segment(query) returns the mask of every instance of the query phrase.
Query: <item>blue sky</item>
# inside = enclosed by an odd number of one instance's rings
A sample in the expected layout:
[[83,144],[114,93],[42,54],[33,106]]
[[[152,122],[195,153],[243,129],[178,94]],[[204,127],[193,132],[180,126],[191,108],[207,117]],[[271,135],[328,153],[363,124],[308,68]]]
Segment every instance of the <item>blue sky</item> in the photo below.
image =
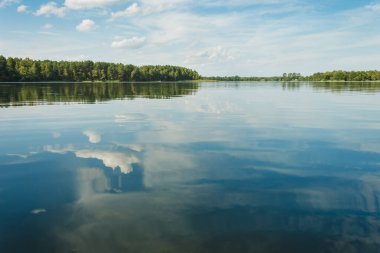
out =
[[319,1],[305,0],[212,0],[197,1],[193,0],[62,0],[54,1],[0,0],[0,54],[7,56],[28,57],[35,59],[70,60],[86,60],[129,63],[137,65],[156,64],[167,64],[185,66],[196,70],[203,75],[227,75],[260,76],[280,75],[285,72],[298,72],[305,74],[336,69],[357,70],[380,69],[380,1],[354,0],[323,0]]

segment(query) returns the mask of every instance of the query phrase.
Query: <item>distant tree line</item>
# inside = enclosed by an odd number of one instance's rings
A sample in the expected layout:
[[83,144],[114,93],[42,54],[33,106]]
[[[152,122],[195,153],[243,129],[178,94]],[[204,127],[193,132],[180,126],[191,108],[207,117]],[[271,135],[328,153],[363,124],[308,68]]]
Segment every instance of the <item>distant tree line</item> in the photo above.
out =
[[200,78],[204,80],[219,81],[283,81],[281,77],[243,77],[239,76],[235,75],[237,76],[218,76],[202,77]]
[[214,77],[202,77],[202,79],[210,80],[223,81],[380,81],[380,71],[373,70],[371,71],[348,71],[336,70],[338,71],[333,71],[321,73],[319,72],[309,76],[303,76],[298,73],[285,73],[281,76],[267,77],[250,77],[230,76],[222,77],[218,76]]
[[310,76],[304,78],[304,80],[311,81],[379,81],[380,79],[380,71],[373,70],[371,71],[347,71],[337,70],[339,71],[335,71],[320,73],[316,73]]
[[19,58],[5,57],[0,55],[0,82],[15,81],[25,82],[34,81],[72,81],[76,82],[87,81],[119,81],[123,82],[136,81],[171,81],[194,80],[204,79],[205,80],[228,81],[380,81],[380,71],[344,71],[340,70],[321,73],[319,72],[309,76],[303,76],[298,73],[285,73],[281,76],[265,77],[216,76],[208,77],[201,77],[196,71],[182,67],[165,65],[165,66],[156,65],[156,66],[151,65],[138,67],[130,64],[125,65],[120,63],[119,64],[102,62],[84,61],[66,61],[34,60],[27,58]]
[[167,65],[163,66],[142,66],[140,67],[128,64],[129,65],[102,62],[82,61],[66,61],[34,60],[27,58],[14,58],[10,57],[6,58],[0,55],[0,81],[63,81],[72,81],[76,82],[85,81],[170,81],[195,80],[200,78],[199,74],[195,71],[187,68]]

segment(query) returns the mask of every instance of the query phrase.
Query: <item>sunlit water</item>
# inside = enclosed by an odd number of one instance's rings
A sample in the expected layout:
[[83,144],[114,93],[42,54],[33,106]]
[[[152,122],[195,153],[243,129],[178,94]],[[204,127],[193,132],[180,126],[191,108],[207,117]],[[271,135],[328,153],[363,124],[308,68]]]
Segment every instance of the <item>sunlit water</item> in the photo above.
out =
[[102,253],[106,252],[159,253],[285,252],[380,252],[380,84],[244,83],[157,83],[153,84],[0,84],[0,253],[37,252],[61,252]]

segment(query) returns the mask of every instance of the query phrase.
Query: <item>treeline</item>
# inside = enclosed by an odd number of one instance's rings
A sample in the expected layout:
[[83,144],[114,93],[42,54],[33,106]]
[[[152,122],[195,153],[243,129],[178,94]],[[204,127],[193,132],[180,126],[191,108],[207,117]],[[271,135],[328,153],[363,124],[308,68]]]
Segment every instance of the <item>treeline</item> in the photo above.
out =
[[42,81],[64,81],[77,82],[88,81],[92,82],[97,81],[118,81],[122,82],[139,81],[169,81],[200,80],[198,79],[221,81],[380,81],[380,71],[344,71],[340,70],[321,73],[319,72],[309,76],[303,76],[298,73],[285,73],[281,76],[265,77],[216,76],[210,77],[201,77],[196,71],[183,67],[164,65],[166,66],[152,65],[138,67],[130,64],[125,65],[120,63],[119,64],[102,62],[84,61],[66,61],[34,60],[27,58],[14,58],[10,57],[6,58],[0,55],[0,82],[28,82],[33,81],[37,82]]
[[284,80],[280,77],[250,77],[232,76],[216,76],[206,77],[202,76],[201,78],[204,80],[217,81],[282,81]]
[[102,62],[82,61],[66,61],[34,60],[27,58],[14,58],[10,57],[6,58],[0,55],[0,81],[4,82],[11,81],[18,81],[22,82],[35,81],[72,81],[76,82],[87,81],[119,81],[123,82],[134,81],[170,81],[195,80],[200,78],[199,74],[195,71],[187,68],[167,65],[163,66],[144,66],[140,67],[128,64],[129,65]]
[[336,70],[338,71],[333,71],[321,73],[319,72],[309,76],[303,76],[298,73],[285,73],[281,76],[267,77],[247,77],[233,76],[219,77],[221,76],[213,77],[201,77],[206,80],[227,81],[380,81],[380,71],[373,70],[371,71],[348,71]]
[[328,72],[322,73],[316,73],[310,76],[304,78],[304,80],[309,81],[379,81],[380,79],[380,71],[374,71],[376,70],[368,71],[343,71],[339,70],[337,71]]

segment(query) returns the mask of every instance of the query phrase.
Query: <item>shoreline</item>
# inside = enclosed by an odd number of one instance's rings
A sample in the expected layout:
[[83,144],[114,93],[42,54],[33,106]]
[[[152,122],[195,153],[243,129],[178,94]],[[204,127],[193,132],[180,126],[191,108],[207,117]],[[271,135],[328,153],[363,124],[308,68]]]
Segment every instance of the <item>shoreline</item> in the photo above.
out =
[[40,83],[42,84],[46,83],[47,84],[58,84],[62,83],[67,84],[67,83],[84,84],[102,84],[106,83],[119,84],[135,84],[133,83],[139,84],[143,84],[150,83],[154,84],[177,83],[202,82],[207,83],[217,83],[226,82],[230,83],[237,82],[246,82],[257,83],[261,82],[282,83],[343,83],[341,84],[348,83],[380,83],[380,80],[356,81],[332,80],[322,81],[294,80],[290,81],[272,80],[213,80],[201,79],[199,80],[189,80],[167,81],[109,81],[4,81],[0,81],[0,84],[28,84],[26,83],[36,84]]

